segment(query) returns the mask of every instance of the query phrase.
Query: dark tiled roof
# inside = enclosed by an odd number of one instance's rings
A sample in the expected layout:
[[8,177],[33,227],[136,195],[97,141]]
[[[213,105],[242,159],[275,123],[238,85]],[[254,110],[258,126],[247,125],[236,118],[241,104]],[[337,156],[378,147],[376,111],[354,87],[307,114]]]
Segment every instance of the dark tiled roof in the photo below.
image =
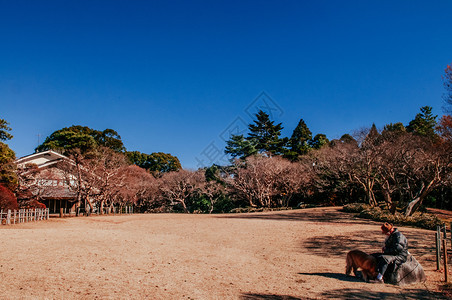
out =
[[44,190],[40,196],[41,198],[46,199],[75,199],[76,197],[76,193],[72,191],[68,188],[66,187],[57,186],[53,187],[48,187]]

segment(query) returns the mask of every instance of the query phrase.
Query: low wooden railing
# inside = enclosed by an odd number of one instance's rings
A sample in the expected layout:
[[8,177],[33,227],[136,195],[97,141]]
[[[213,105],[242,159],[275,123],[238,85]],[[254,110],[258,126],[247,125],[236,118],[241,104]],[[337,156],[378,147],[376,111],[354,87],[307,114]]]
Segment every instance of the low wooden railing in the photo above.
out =
[[45,220],[49,220],[49,208],[43,209],[35,208],[37,209],[30,209],[8,210],[0,210],[0,225],[8,225],[29,222],[33,222]]

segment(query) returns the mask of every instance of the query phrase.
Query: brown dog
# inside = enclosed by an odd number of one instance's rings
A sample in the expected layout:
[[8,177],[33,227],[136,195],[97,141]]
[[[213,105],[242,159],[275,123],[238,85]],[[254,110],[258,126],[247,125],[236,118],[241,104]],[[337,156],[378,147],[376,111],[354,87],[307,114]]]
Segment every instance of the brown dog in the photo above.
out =
[[357,274],[357,269],[360,268],[364,279],[367,283],[369,280],[375,279],[377,275],[376,268],[376,260],[374,256],[366,254],[366,253],[359,250],[352,250],[347,254],[346,261],[346,275],[350,275],[352,268],[356,277]]

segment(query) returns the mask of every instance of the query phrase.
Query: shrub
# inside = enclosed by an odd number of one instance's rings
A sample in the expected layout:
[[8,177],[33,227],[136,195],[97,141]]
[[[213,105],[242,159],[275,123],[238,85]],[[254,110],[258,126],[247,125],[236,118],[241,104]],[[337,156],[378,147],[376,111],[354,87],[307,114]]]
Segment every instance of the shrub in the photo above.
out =
[[358,213],[366,209],[372,208],[371,207],[371,206],[367,204],[363,203],[352,203],[343,206],[343,211],[345,212]]
[[289,207],[272,208],[254,207],[238,207],[240,208],[235,208],[230,211],[232,213],[247,213],[262,212],[279,211],[290,210],[293,208]]
[[10,210],[18,209],[18,206],[17,199],[13,192],[4,186],[0,184],[0,209],[5,210],[11,209]]
[[417,212],[412,215],[407,217],[402,214],[397,212],[393,214],[386,210],[384,210],[378,207],[372,207],[366,204],[358,203],[352,203],[344,206],[343,211],[347,212],[356,213],[358,217],[363,218],[370,219],[375,221],[388,222],[394,224],[406,225],[426,229],[435,230],[437,226],[444,224],[438,217],[432,214],[420,212]]
[[223,194],[221,194],[214,205],[213,213],[228,213],[233,209],[235,208],[235,204],[233,200],[228,196]]
[[46,205],[38,201],[33,199],[33,200],[28,201],[22,205],[21,204],[22,208],[27,209],[34,209],[36,208],[41,209],[45,209],[46,207]]

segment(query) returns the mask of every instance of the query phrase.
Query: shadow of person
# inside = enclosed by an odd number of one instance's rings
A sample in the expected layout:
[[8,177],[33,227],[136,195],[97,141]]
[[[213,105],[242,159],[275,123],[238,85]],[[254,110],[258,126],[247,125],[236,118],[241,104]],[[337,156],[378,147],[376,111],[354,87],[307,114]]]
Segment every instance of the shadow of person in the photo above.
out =
[[338,280],[350,282],[363,282],[363,280],[361,278],[353,276],[351,276],[341,273],[337,273],[319,272],[315,272],[311,273],[298,273],[299,275],[318,276],[329,278],[333,278]]

